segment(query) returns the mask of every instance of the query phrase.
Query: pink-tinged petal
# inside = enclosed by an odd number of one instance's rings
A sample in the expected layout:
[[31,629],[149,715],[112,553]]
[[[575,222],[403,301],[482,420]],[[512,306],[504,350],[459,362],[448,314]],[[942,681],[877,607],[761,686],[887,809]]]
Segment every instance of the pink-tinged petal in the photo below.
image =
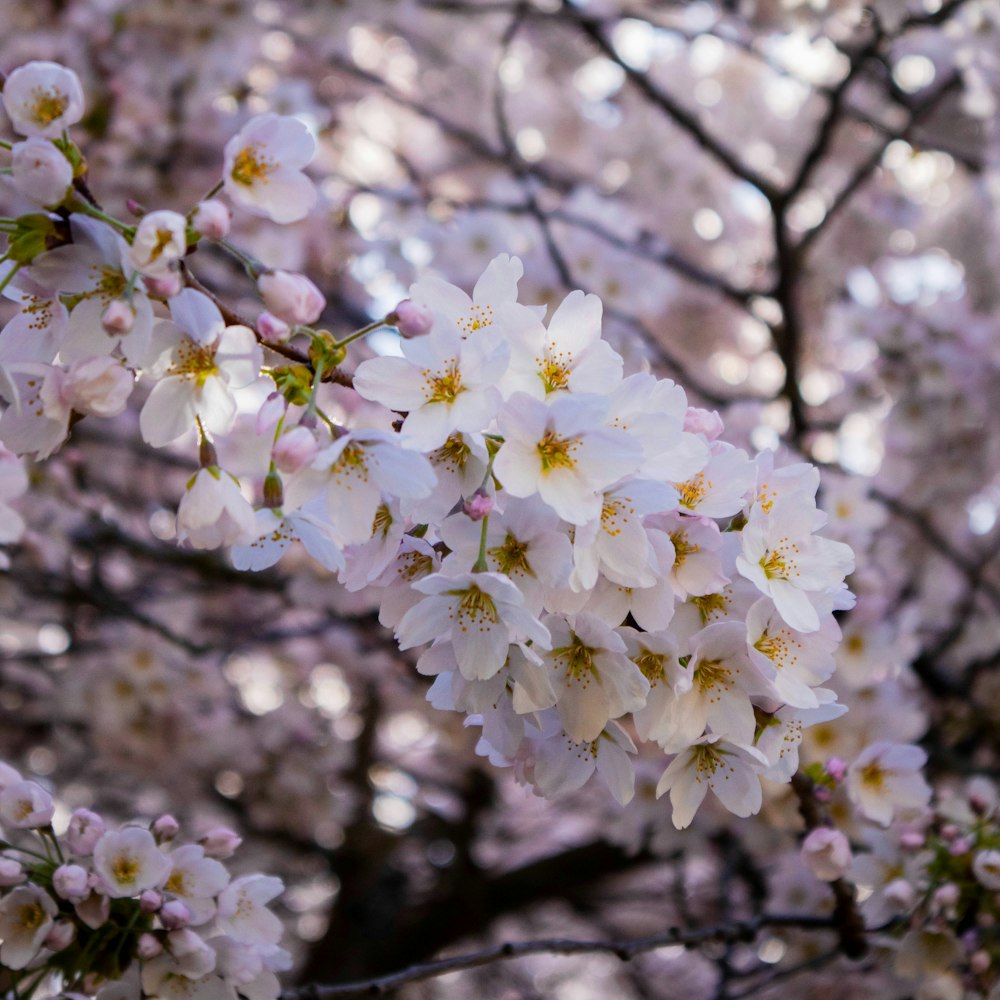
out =
[[592,294],[586,294],[580,290],[574,290],[568,294],[556,310],[548,325],[548,340],[554,343],[559,350],[570,350],[577,356],[600,339],[603,308],[600,298]]
[[237,325],[224,328],[215,356],[215,360],[226,383],[233,388],[241,388],[250,384],[259,376],[262,363],[262,352],[252,330],[242,325]]
[[377,402],[391,409],[402,411],[413,411],[425,404],[427,397],[423,373],[407,359],[396,357],[380,357],[364,361],[357,367],[354,377],[354,388],[363,398]]
[[162,447],[194,428],[197,412],[192,383],[180,377],[167,377],[154,386],[140,413],[140,429],[143,439],[153,447]]
[[213,345],[225,328],[225,322],[217,306],[204,294],[194,289],[186,288],[177,295],[170,299],[169,305],[171,317],[174,323],[196,343],[203,346]]
[[695,766],[688,752],[684,752],[674,759],[661,777],[656,789],[656,794],[658,798],[669,790],[672,810],[672,822],[677,829],[684,829],[688,827],[708,791],[708,783],[696,780]]
[[474,302],[496,305],[517,302],[517,283],[523,275],[523,265],[520,259],[506,254],[500,254],[492,260],[476,283],[473,293]]
[[206,430],[216,434],[226,434],[232,427],[235,420],[237,409],[235,399],[231,391],[221,378],[208,377],[202,385],[194,389],[194,407]]
[[635,787],[635,773],[629,756],[624,750],[602,736],[598,745],[597,770],[616,800],[623,806],[633,799]]

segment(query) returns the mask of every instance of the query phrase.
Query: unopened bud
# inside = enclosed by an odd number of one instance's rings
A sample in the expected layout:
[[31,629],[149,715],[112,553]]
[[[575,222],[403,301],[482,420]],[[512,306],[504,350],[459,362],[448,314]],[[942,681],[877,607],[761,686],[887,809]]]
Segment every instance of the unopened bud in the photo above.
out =
[[291,327],[281,319],[269,312],[265,311],[259,315],[257,322],[257,330],[263,340],[268,343],[278,344],[287,341],[291,334]]
[[463,502],[463,511],[470,519],[477,522],[488,516],[493,510],[495,505],[493,497],[479,490],[477,490],[474,494]]
[[396,327],[401,335],[408,338],[423,335],[429,332],[433,324],[433,312],[426,306],[415,302],[410,299],[403,299],[387,317],[387,321]]
[[199,203],[192,216],[192,225],[195,230],[210,239],[224,239],[230,231],[231,219],[230,212],[226,204],[217,199],[208,199]]
[[295,473],[311,462],[315,457],[318,451],[318,445],[315,436],[309,428],[300,424],[281,436],[275,444],[272,451],[272,459],[279,470],[287,474]]
[[232,830],[224,827],[217,827],[208,831],[199,841],[207,856],[222,860],[231,857],[242,842],[242,838]]
[[954,883],[949,882],[939,887],[933,894],[933,901],[936,907],[941,910],[951,910],[958,903],[961,894],[958,886]]
[[70,920],[58,920],[51,927],[43,942],[44,947],[54,952],[62,951],[72,943],[76,936],[76,927]]
[[900,845],[904,850],[911,851],[916,851],[922,849],[926,843],[926,839],[922,833],[910,830],[903,832],[900,836]]
[[163,898],[160,893],[153,889],[149,889],[142,892],[139,897],[140,909],[146,913],[154,913],[158,911],[163,904]]
[[825,769],[828,775],[832,778],[834,782],[839,783],[845,779],[848,769],[848,763],[840,757],[830,757],[825,764]]
[[65,839],[72,853],[80,857],[86,857],[92,854],[95,845],[106,830],[106,826],[102,818],[97,814],[85,808],[75,810],[71,817]]
[[176,818],[169,814],[164,814],[157,819],[152,825],[151,830],[158,843],[168,842],[174,839],[179,831],[180,827],[179,823]]
[[949,854],[956,857],[966,854],[972,849],[972,839],[962,836],[954,839],[949,847]]
[[20,863],[12,859],[4,857],[0,857],[0,887],[8,887],[17,885],[23,883],[27,877]]
[[143,280],[147,291],[151,295],[158,298],[167,299],[174,297],[181,291],[182,283],[179,274],[172,272],[151,276],[145,276]]
[[988,971],[991,966],[991,958],[988,952],[982,950],[978,950],[972,955],[969,960],[970,971],[976,975],[980,975]]
[[133,217],[140,218],[146,214],[148,210],[139,202],[132,198],[126,199],[126,208]]
[[137,953],[140,959],[147,961],[152,959],[163,953],[163,946],[156,936],[150,933],[143,933],[139,938],[137,945]]
[[114,299],[107,307],[102,315],[101,322],[106,333],[110,336],[115,336],[119,337],[127,335],[132,329],[135,318],[135,312],[129,303],[120,299]]
[[55,892],[59,897],[71,902],[80,902],[87,897],[90,891],[88,873],[83,867],[73,864],[64,864],[55,869],[52,876],[52,885]]
[[257,283],[260,294],[268,311],[291,325],[307,325],[317,322],[326,304],[325,297],[311,280],[302,274],[281,270],[273,270],[261,275]]
[[710,441],[718,439],[724,431],[723,421],[717,412],[694,407],[689,407],[686,413],[684,423],[684,430],[691,433],[699,433],[703,435]]
[[182,929],[189,924],[191,916],[190,910],[184,903],[178,900],[172,900],[165,903],[159,911],[159,919],[163,927],[169,931]]
[[916,901],[916,890],[906,879],[897,878],[887,884],[883,890],[883,898],[900,913],[904,912],[912,908]]

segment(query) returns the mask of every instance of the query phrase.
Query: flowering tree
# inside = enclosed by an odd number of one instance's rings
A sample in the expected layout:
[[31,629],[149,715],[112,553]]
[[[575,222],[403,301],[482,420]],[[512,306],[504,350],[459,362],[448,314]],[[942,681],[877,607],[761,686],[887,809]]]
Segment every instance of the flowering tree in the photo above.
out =
[[999,604],[996,298],[990,224],[996,219],[1000,18],[991,0],[696,3],[533,0],[381,0],[365,3],[67,3],[34,7],[0,0],[3,125],[0,134],[0,560],[0,991],[14,998],[307,999],[354,995],[711,997],[857,995],[1000,996],[1000,820],[993,710]]

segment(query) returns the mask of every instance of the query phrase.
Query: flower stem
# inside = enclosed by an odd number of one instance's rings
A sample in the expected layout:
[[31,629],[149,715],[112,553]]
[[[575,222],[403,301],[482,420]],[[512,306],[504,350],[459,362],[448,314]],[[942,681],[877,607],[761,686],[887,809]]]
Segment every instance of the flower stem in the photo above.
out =
[[[1,294],[20,269],[21,264],[17,263],[4,277],[0,278],[0,294]],[[0,258],[0,263],[2,263],[6,258]]]
[[335,347],[344,347],[363,336],[381,327],[388,325],[385,317],[384,317],[360,329],[355,331],[344,338],[335,342]]
[[482,517],[481,535],[478,556],[471,570],[473,573],[486,572],[489,568],[486,560],[487,542],[487,535],[489,519],[489,515]]
[[125,224],[120,220],[104,212],[88,202],[80,200],[76,200],[73,208],[78,211],[98,219],[117,229],[124,235],[130,238],[134,236],[136,227]]

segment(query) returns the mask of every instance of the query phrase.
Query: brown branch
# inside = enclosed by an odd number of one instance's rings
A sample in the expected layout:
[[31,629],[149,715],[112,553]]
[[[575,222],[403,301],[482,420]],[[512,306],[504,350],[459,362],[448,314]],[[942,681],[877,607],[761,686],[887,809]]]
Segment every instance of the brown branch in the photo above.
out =
[[[837,931],[840,949],[845,956],[852,959],[862,959],[868,952],[867,932],[863,918],[857,906],[855,887],[843,877],[829,883],[834,896],[834,910],[832,921]],[[815,782],[802,771],[798,771],[792,776],[791,784],[799,802],[799,810],[807,831],[830,825],[826,812],[815,795]]]
[[611,954],[626,962],[639,955],[665,947],[679,945],[691,948],[713,941],[730,944],[753,941],[762,929],[769,927],[784,927],[807,930],[828,930],[836,928],[833,918],[812,914],[765,914],[749,919],[705,928],[687,929],[672,927],[662,934],[616,941],[587,941],[568,939],[549,939],[504,943],[473,952],[420,964],[386,976],[337,985],[309,985],[286,991],[281,996],[281,1000],[325,1000],[336,997],[363,996],[383,996],[407,984],[514,958],[535,954],[569,955],[595,953]]

